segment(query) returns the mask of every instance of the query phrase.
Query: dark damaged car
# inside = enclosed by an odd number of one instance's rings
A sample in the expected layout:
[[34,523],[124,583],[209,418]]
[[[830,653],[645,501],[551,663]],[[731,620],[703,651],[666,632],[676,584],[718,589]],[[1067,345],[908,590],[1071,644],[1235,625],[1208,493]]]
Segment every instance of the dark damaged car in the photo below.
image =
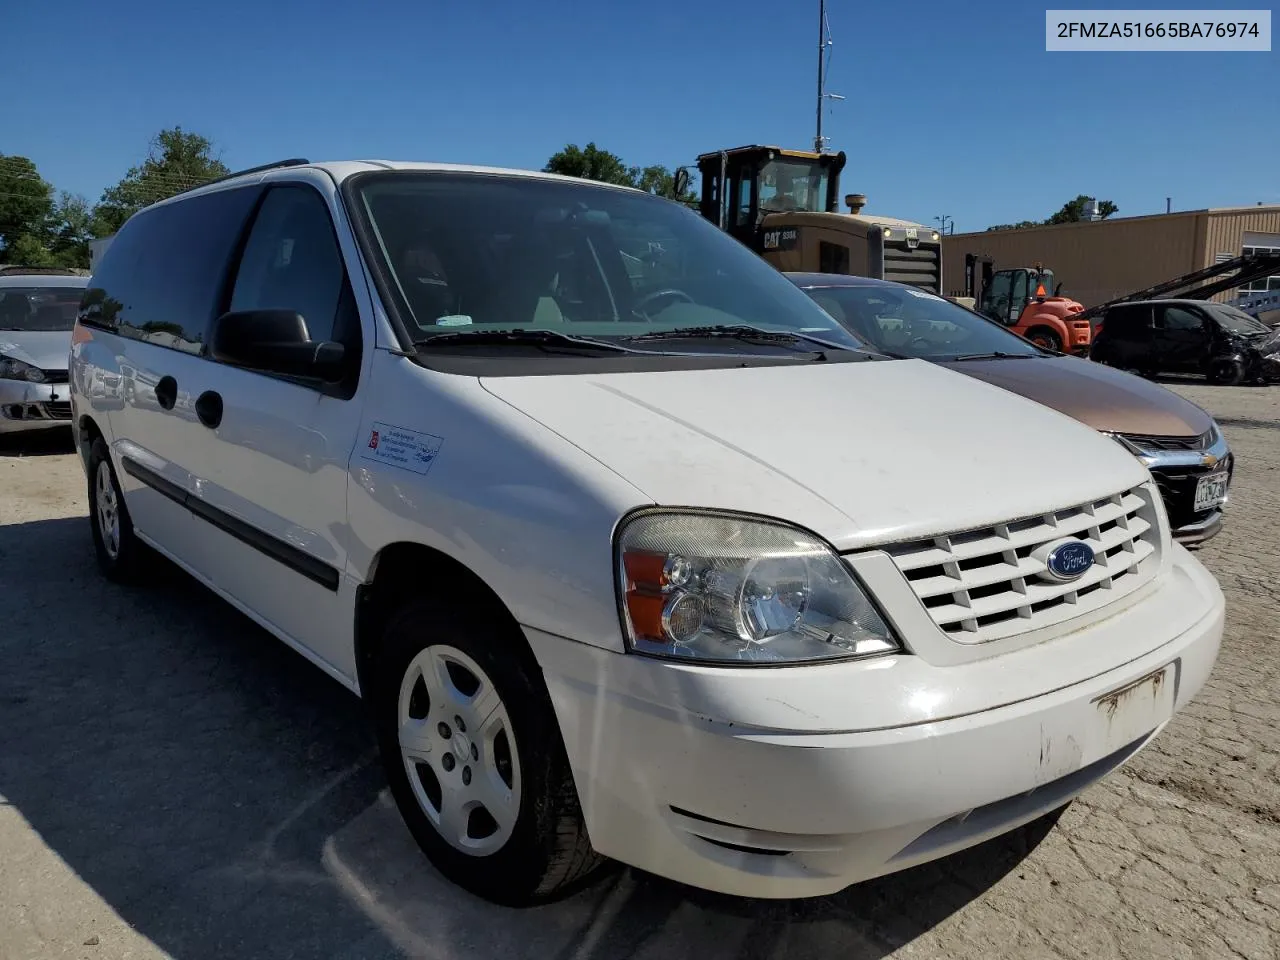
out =
[[1213,302],[1189,300],[1151,300],[1116,305],[1106,312],[1095,336],[1091,357],[1098,362],[1149,377],[1165,373],[1203,374],[1212,383],[1226,385],[1280,380],[1280,333],[1234,306]]

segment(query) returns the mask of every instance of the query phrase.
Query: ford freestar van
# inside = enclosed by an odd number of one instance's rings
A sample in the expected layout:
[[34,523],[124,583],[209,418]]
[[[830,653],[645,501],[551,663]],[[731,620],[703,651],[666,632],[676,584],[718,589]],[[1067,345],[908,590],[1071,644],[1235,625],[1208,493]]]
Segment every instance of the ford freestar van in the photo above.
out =
[[783,276],[690,210],[642,192],[542,174],[417,164],[296,162],[240,174],[143,209],[117,234],[86,294],[72,344],[73,385],[107,374],[140,380],[113,406],[76,390],[73,419],[88,478],[93,545],[107,576],[127,580],[156,552],[169,558],[368,701],[393,795],[416,840],[444,875],[492,901],[526,905],[570,890],[607,857],[708,889],[768,898],[817,895],[951,853],[1056,809],[1140,750],[1205,683],[1220,645],[1224,601],[1215,580],[1171,536],[1161,499],[1146,469],[1116,443],[1060,413],[924,361],[875,358]]

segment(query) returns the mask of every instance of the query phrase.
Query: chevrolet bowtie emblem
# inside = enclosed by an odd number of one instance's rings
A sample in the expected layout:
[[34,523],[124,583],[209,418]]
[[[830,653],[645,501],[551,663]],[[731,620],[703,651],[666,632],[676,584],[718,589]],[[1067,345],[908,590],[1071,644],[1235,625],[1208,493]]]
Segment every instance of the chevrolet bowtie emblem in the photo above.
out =
[[1217,457],[1212,454],[1205,454],[1202,459],[1203,466],[1212,467],[1219,462]]

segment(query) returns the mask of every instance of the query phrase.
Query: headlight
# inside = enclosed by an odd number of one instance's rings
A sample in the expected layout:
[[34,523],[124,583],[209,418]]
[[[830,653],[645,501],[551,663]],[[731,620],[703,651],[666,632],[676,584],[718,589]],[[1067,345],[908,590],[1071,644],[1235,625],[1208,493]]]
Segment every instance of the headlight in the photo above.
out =
[[37,383],[43,382],[45,378],[43,371],[39,368],[22,361],[0,355],[0,379],[26,380]]
[[778,523],[723,514],[690,511],[656,512],[637,514],[619,531],[617,548],[618,588],[624,629],[630,649],[639,653],[691,660],[766,665],[863,657],[900,650],[900,644],[849,569],[828,545],[804,532]]

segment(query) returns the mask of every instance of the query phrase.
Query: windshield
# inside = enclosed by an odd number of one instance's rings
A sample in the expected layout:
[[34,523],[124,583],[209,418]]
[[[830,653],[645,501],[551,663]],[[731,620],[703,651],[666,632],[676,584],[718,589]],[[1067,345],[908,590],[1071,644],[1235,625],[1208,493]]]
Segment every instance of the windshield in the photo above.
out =
[[1237,308],[1225,305],[1213,304],[1210,308],[1212,313],[1224,328],[1233,333],[1249,336],[1268,333],[1271,329],[1253,317]]
[[8,286],[0,288],[0,330],[15,331],[72,331],[83,292],[80,287],[23,287]]
[[1044,356],[1038,348],[995,323],[937,296],[905,286],[841,285],[810,287],[805,290],[820,306],[861,340],[890,355],[931,360],[946,360],[965,355],[999,353],[1016,356]]
[[828,173],[822,164],[798,159],[780,158],[765,163],[761,169],[759,196],[760,210],[767,212],[793,212],[797,211],[820,212],[825,211],[828,188]]
[[[468,333],[536,330],[622,342],[646,334],[739,324],[782,333],[806,334],[855,351],[860,344],[781,275],[746,248],[683,206],[657,197],[592,184],[507,176],[408,171],[367,175],[354,183],[354,198],[367,220],[375,247],[412,337],[428,349],[434,336],[452,335],[439,343],[456,350]],[[646,341],[645,352],[690,351],[690,342]],[[733,348],[722,341],[705,347],[723,352]]]

